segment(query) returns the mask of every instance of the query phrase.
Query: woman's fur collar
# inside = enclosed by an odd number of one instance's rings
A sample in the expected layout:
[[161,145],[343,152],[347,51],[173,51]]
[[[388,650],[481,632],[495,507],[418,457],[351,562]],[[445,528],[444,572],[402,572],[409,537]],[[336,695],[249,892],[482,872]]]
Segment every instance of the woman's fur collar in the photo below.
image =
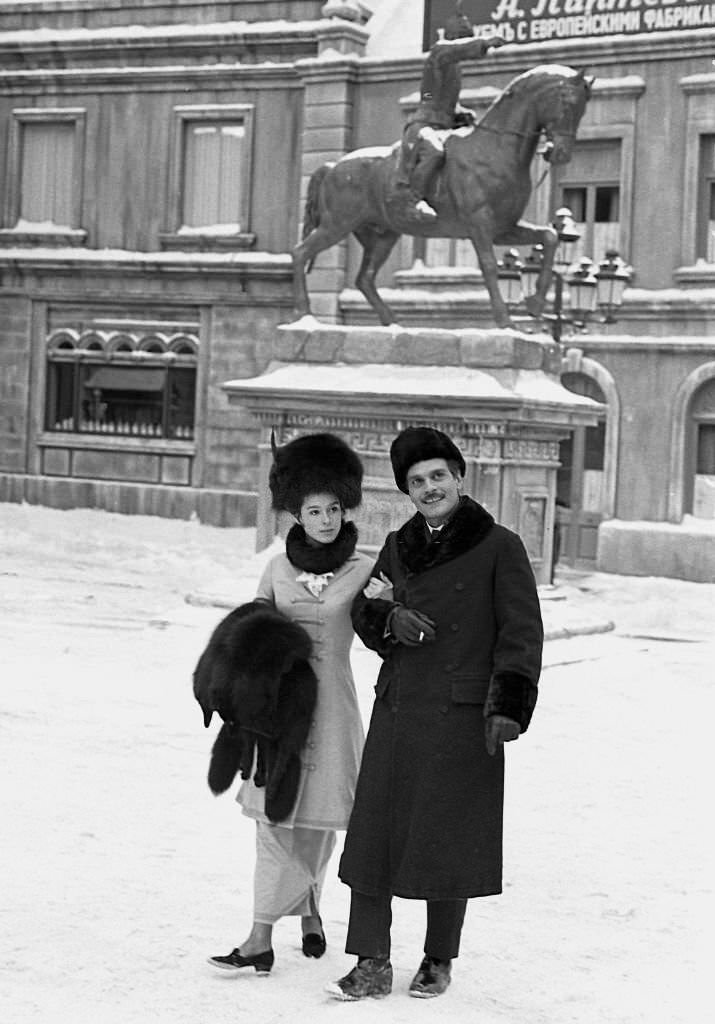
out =
[[336,539],[329,544],[311,545],[307,540],[304,529],[299,523],[293,525],[286,538],[286,554],[291,564],[299,569],[317,574],[334,571],[344,564],[355,550],[358,534],[355,524],[351,521],[345,520]]
[[438,534],[429,539],[427,525],[422,513],[416,513],[396,534],[399,559],[409,572],[418,573],[451,561],[477,545],[490,531],[494,523],[494,518],[480,505],[467,496],[462,496],[456,510]]

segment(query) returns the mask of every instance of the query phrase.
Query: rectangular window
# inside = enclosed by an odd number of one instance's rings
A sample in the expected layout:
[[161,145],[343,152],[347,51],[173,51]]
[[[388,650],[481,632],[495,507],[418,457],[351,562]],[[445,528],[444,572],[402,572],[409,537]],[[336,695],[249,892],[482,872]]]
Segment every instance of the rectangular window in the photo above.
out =
[[13,108],[8,135],[8,181],[3,212],[4,232],[15,233],[30,232],[34,238],[43,233],[53,236],[69,233],[75,241],[84,239],[86,234],[81,228],[84,136],[86,113],[84,108],[54,107]]
[[167,231],[162,234],[162,244],[170,247],[203,246],[206,239],[214,239],[213,245],[218,247],[239,248],[252,244],[255,239],[250,232],[250,207],[253,119],[254,107],[249,104],[207,104],[174,107],[173,142],[170,169],[169,203],[167,213]]
[[244,161],[245,129],[242,123],[187,122],[185,126],[183,211],[183,226],[196,228],[242,230],[241,213],[242,166]]
[[19,217],[20,221],[38,224],[45,223],[61,227],[75,227],[73,209],[75,141],[75,125],[69,122],[40,122],[26,122],[21,127],[20,169],[20,202]]
[[621,225],[620,220],[621,212],[620,179],[621,145],[620,140],[586,140],[575,144],[572,160],[560,173],[560,183],[555,194],[555,207],[565,206],[570,209],[581,237],[574,247],[573,259],[587,254],[596,261],[600,260],[609,249],[620,250]]
[[700,141],[699,210],[697,234],[697,256],[715,264],[715,135],[700,135]]

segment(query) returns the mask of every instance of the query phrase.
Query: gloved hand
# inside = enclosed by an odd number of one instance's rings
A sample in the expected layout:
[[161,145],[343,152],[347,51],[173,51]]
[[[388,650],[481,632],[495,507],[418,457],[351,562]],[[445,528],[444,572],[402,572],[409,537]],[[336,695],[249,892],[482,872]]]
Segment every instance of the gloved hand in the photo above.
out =
[[512,719],[502,715],[492,715],[486,719],[485,726],[485,735],[487,751],[489,755],[495,755],[499,746],[505,742],[517,739],[520,734],[521,729],[518,723]]
[[397,606],[391,614],[388,624],[389,632],[395,640],[409,646],[415,646],[433,641],[436,634],[436,628],[434,622],[426,615],[418,611],[401,606]]

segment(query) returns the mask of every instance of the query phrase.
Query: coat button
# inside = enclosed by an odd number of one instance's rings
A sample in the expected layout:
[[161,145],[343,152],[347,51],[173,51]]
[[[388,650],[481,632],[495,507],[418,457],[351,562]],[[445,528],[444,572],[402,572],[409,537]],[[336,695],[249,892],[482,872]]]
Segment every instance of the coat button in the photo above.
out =
[[308,748],[313,749],[315,748],[315,744],[316,745],[314,741],[308,741],[306,745],[307,745]]
[[445,670],[449,672],[454,670],[456,668],[456,664],[450,662],[445,665]]
[[316,769],[316,765],[312,763],[310,763],[306,765],[307,770],[309,771],[313,771]]
[[445,714],[447,714],[449,709],[447,705],[441,705],[439,709],[440,713]]
[[451,631],[455,632],[459,631],[459,624],[457,623],[452,623],[450,627]]
[[459,582],[455,584],[455,589],[458,591],[463,591],[465,586],[463,582]]

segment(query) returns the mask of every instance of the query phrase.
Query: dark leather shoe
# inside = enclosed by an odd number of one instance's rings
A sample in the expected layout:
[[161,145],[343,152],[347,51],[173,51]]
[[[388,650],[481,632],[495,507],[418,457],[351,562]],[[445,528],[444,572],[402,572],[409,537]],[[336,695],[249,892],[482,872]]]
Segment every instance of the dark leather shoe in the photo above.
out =
[[326,952],[326,940],[324,932],[320,934],[312,932],[303,935],[302,942],[302,951],[305,957],[320,958]]
[[392,967],[389,960],[370,958],[360,958],[357,965],[345,976],[334,983],[330,983],[325,987],[325,991],[334,998],[340,999],[344,1001],[355,1001],[366,997],[381,998],[386,996],[391,992],[393,976]]
[[419,998],[430,998],[443,994],[450,983],[451,977],[451,960],[439,960],[426,956],[422,960],[419,968],[410,985],[409,990],[409,995]]
[[227,973],[237,973],[242,967],[253,967],[258,974],[268,974],[274,963],[274,951],[270,949],[251,956],[243,956],[237,947],[231,953],[225,956],[215,956],[209,957],[207,963]]

